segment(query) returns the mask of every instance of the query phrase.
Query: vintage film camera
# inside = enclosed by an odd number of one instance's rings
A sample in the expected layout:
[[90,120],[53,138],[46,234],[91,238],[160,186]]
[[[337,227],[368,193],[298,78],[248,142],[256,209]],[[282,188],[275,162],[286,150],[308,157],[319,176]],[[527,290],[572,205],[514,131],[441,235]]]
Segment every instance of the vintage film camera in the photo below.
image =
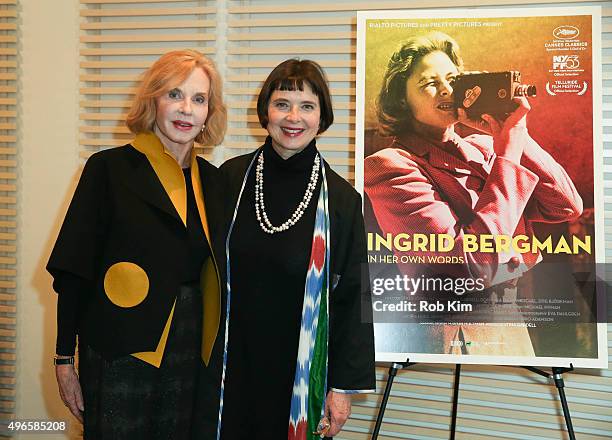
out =
[[465,108],[464,100],[476,85],[481,89],[480,95],[472,105],[465,110],[470,119],[480,119],[482,114],[489,114],[500,120],[504,119],[518,107],[512,98],[522,96],[531,97],[536,96],[536,87],[533,85],[521,84],[521,74],[517,71],[507,71],[503,72],[479,73],[468,73],[457,76],[452,85],[455,108]]

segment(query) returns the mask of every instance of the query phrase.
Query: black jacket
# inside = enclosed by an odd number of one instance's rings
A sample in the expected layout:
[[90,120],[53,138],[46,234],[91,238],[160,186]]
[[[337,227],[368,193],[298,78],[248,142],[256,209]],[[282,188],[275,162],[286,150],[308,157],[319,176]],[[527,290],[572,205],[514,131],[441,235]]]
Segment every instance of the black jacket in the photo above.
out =
[[[85,280],[92,286],[80,311],[79,337],[106,357],[114,357],[131,353],[156,350],[182,281],[188,256],[188,238],[185,224],[169,195],[182,193],[177,179],[162,184],[159,169],[155,168],[145,154],[130,144],[97,153],[87,161],[46,269],[54,276],[54,286],[64,272]],[[213,255],[205,264],[202,280],[205,307],[204,322],[206,338],[214,340],[218,330],[219,319],[222,271],[225,265],[221,225],[222,209],[221,188],[217,168],[198,157],[196,161],[201,180],[205,209],[204,227]],[[203,348],[203,357],[207,362],[213,345],[209,340],[208,347]],[[131,290],[145,290],[144,297],[130,298]],[[184,178],[177,163],[176,170],[171,170],[174,178],[179,172],[184,192]],[[144,135],[146,141],[156,142],[150,133]],[[123,297],[113,297],[118,289]],[[145,279],[145,287],[138,285]]]

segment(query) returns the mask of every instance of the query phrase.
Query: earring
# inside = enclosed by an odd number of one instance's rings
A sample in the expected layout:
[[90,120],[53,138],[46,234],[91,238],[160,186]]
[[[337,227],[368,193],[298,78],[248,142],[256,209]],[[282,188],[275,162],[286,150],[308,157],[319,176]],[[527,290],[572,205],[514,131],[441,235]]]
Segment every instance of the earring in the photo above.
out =
[[201,127],[201,132],[202,134],[206,126],[206,124],[203,124],[202,129]]

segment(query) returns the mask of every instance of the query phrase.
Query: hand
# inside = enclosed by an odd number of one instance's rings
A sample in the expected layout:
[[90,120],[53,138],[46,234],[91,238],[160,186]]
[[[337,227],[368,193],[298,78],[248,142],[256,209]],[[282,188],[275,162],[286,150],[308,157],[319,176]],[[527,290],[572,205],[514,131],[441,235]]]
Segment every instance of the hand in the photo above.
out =
[[345,394],[332,391],[329,391],[326,398],[326,403],[325,414],[330,423],[330,427],[326,434],[329,437],[333,437],[339,433],[351,413],[351,394]]
[[83,424],[83,417],[84,405],[80,383],[74,365],[55,365],[55,371],[60,395],[62,400],[76,418]]
[[505,158],[519,164],[525,147],[528,143],[530,138],[527,128],[526,121],[526,117],[531,108],[528,101],[525,97],[514,98],[514,100],[519,106],[503,121],[498,121],[493,116],[486,114],[481,117],[489,125],[494,141],[494,149],[497,155]]
[[488,122],[484,118],[484,117],[478,120],[471,119],[467,116],[466,111],[462,108],[457,108],[457,118],[460,123],[481,132],[485,134],[492,135],[492,130]]

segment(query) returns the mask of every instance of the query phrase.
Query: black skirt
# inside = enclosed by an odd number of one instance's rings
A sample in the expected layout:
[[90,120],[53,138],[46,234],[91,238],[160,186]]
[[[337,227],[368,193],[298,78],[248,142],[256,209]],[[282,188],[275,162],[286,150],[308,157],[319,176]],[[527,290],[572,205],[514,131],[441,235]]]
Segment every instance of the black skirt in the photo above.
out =
[[203,363],[201,359],[202,298],[198,285],[182,286],[176,301],[174,314],[162,362],[159,369],[130,355],[108,361],[85,344],[81,344],[79,358],[80,381],[84,399],[84,440],[154,439],[175,439],[206,438],[210,436],[201,432],[202,424],[198,421],[195,428],[192,421],[202,416],[193,412],[198,400],[207,399],[213,396],[198,396],[198,389],[205,389],[197,383],[203,378]]

